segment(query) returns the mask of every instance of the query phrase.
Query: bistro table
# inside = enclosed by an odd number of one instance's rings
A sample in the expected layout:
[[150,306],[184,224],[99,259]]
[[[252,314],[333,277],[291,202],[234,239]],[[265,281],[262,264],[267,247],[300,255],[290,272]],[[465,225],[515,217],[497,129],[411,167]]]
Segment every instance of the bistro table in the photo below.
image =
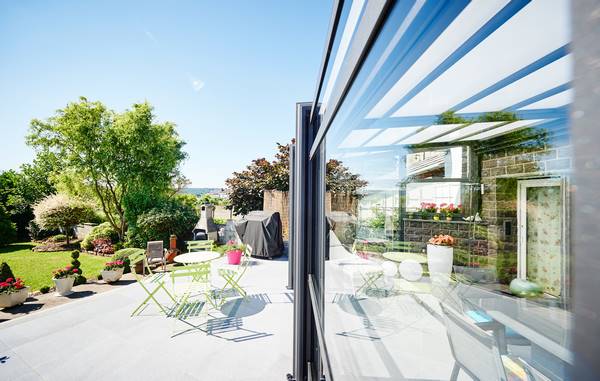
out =
[[210,251],[199,251],[197,252],[192,252],[178,255],[174,259],[175,262],[185,264],[190,264],[206,262],[214,260],[220,257],[222,255],[218,252]]
[[405,260],[410,259],[422,264],[427,262],[426,256],[422,254],[410,252],[395,252],[386,252],[382,254],[383,258],[387,259],[391,261],[400,263]]

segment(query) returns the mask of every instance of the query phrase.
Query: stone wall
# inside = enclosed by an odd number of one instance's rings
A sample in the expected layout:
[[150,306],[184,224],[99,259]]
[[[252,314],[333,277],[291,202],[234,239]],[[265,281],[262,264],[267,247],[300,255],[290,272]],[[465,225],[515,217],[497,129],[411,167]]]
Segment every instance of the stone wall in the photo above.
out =
[[475,224],[463,221],[442,221],[415,219],[407,219],[403,219],[404,225],[403,231],[404,233],[404,241],[419,243],[418,247],[424,249],[429,239],[435,235],[443,234],[453,236],[456,240],[455,247],[467,250],[470,248],[473,254],[486,256],[488,253],[488,230],[486,225],[482,223]]
[[570,171],[572,165],[571,160],[572,154],[570,145],[563,144],[554,146],[523,147],[519,146],[482,154],[480,163],[481,167],[481,182],[483,189],[481,215],[484,221],[488,223],[489,255],[497,257],[498,276],[500,281],[509,282],[517,273],[518,232],[517,215],[518,180],[554,175]]
[[[288,192],[285,192],[273,190],[265,190],[263,194],[263,210],[266,211],[279,212],[282,222],[282,228],[284,241],[289,238],[289,206],[290,202]],[[355,215],[358,202],[356,198],[349,194],[333,194],[326,192],[325,207],[326,213],[333,211],[339,211],[348,212]]]

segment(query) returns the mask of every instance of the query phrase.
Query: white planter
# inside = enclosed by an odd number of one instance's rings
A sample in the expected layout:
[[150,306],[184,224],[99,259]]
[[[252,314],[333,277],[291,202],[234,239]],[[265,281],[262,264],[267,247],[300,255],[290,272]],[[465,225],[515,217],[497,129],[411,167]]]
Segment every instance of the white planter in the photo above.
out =
[[101,272],[102,278],[105,282],[110,283],[118,281],[122,276],[123,274],[124,269],[122,268],[118,268],[120,269],[112,270],[104,270]]
[[72,293],[71,289],[72,289],[75,277],[69,277],[65,278],[53,279],[53,280],[55,284],[56,291],[58,295],[64,296],[68,295]]
[[6,308],[16,306],[24,303],[28,296],[29,291],[30,287],[24,287],[24,288],[15,292],[8,294],[0,294],[0,308]]
[[427,247],[427,259],[430,276],[432,283],[442,286],[447,286],[449,282],[452,269],[453,259],[453,248],[448,246],[443,246],[428,244]]

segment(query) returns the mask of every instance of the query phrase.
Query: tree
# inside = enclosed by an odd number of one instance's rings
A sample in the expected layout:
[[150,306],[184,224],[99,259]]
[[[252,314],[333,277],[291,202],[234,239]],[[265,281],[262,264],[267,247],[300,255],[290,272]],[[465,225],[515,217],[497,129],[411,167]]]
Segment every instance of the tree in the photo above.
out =
[[63,230],[67,238],[67,246],[70,242],[69,237],[72,227],[84,221],[93,214],[93,208],[88,204],[78,199],[72,198],[63,194],[55,194],[47,197],[34,206],[34,212],[37,224],[46,229],[59,228]]
[[[289,191],[289,144],[285,145],[277,143],[277,152],[273,161],[269,161],[264,158],[255,159],[242,172],[234,172],[231,177],[226,180],[227,190],[230,206],[235,213],[244,215],[253,210],[261,210],[263,205],[263,190],[270,190]],[[330,159],[326,165],[326,189],[331,192],[352,194],[356,196],[359,189],[367,185],[366,181],[360,179],[359,174],[354,174],[338,160]]]
[[34,147],[55,154],[63,166],[61,183],[72,193],[82,195],[90,194],[95,198],[109,223],[118,231],[122,240],[129,224],[134,224],[139,215],[170,195],[173,184],[185,184],[178,169],[181,162],[186,156],[182,149],[184,143],[176,133],[174,124],[169,122],[156,123],[152,106],[147,103],[135,104],[131,109],[119,114],[108,109],[100,102],[91,102],[82,97],[78,102],[71,103],[45,121],[34,119],[31,123],[27,143]]
[[136,224],[129,232],[127,245],[131,247],[145,247],[148,241],[161,240],[168,244],[170,235],[174,234],[180,239],[180,243],[184,240],[190,238],[192,230],[198,219],[195,209],[189,205],[177,199],[169,199],[160,205],[151,209],[140,215]]
[[34,218],[32,206],[47,195],[55,193],[55,188],[51,179],[54,174],[57,167],[56,157],[49,153],[41,151],[31,164],[26,164],[22,165],[19,172],[12,170],[0,173],[0,204],[5,206],[12,222],[16,223],[17,239],[24,240],[29,238],[28,224]]
[[16,239],[16,227],[14,223],[10,220],[10,216],[7,212],[4,206],[0,203],[0,246],[6,245],[12,242]]

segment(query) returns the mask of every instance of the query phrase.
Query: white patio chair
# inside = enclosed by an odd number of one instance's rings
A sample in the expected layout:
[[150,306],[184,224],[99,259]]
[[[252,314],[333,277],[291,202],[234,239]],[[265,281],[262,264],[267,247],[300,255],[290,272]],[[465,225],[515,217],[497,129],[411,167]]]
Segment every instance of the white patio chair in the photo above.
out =
[[506,355],[501,355],[498,343],[494,335],[490,332],[485,331],[464,315],[460,314],[450,307],[444,304],[440,304],[446,325],[448,339],[455,361],[450,380],[455,381],[462,370],[475,380],[493,380],[508,381],[507,370],[521,380],[535,380],[527,364],[518,358]]

